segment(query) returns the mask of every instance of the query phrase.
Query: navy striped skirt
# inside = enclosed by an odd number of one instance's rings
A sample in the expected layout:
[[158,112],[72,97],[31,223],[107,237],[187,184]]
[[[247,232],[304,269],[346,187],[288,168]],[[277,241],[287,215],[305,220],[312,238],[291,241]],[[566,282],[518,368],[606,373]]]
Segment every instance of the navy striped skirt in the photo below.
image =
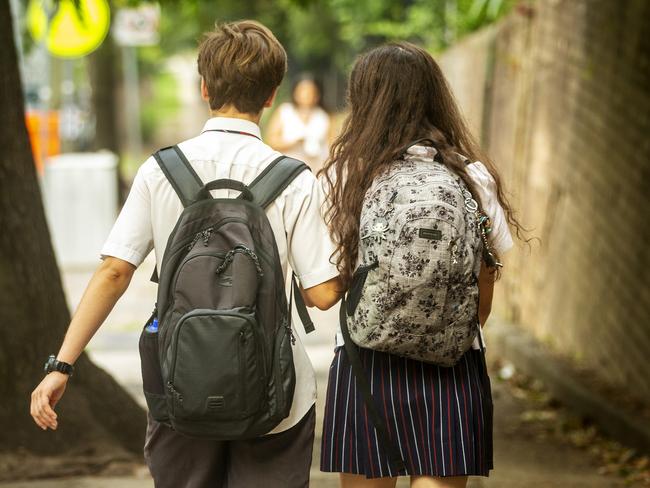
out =
[[406,465],[406,472],[396,472],[391,467],[367,413],[361,392],[357,391],[355,379],[344,348],[338,347],[330,368],[323,427],[321,461],[321,471],[359,474],[372,478],[408,475],[445,477],[474,475],[486,476],[493,467],[492,450],[492,403],[490,385],[483,351],[469,350],[453,368],[441,367],[380,352],[359,348],[359,355],[367,375],[378,411],[385,420],[390,437],[398,448]]

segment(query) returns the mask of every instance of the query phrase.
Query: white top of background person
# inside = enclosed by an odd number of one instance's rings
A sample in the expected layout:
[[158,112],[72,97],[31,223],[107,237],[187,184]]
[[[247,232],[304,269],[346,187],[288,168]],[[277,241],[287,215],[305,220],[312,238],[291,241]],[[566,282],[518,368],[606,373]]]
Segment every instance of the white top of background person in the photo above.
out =
[[269,144],[275,149],[308,164],[315,174],[320,168],[328,155],[331,126],[330,115],[321,107],[322,91],[318,83],[313,78],[302,78],[294,86],[292,92],[292,102],[281,104],[275,112],[270,122],[268,133]]

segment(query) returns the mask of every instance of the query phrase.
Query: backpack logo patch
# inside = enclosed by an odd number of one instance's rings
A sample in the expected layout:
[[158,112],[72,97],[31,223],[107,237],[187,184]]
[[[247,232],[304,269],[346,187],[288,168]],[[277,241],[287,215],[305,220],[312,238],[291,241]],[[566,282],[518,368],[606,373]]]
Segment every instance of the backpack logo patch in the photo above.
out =
[[435,229],[420,228],[418,233],[418,237],[430,240],[442,240],[442,231]]
[[208,401],[207,404],[208,410],[222,410],[225,405],[225,401],[223,396],[210,396],[212,397],[208,397]]
[[232,276],[224,275],[219,275],[218,279],[217,280],[217,284],[218,286],[227,287],[232,287],[233,285],[233,278]]

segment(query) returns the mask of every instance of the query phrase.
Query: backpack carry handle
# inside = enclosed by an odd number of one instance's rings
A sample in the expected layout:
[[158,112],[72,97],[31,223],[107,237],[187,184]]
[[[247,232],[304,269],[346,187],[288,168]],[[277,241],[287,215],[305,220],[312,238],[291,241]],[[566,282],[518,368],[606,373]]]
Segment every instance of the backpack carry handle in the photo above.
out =
[[252,193],[248,186],[241,182],[235,180],[229,179],[224,178],[211,181],[205,184],[201,190],[207,194],[210,190],[229,189],[241,192],[242,198],[249,201],[253,201],[254,198]]

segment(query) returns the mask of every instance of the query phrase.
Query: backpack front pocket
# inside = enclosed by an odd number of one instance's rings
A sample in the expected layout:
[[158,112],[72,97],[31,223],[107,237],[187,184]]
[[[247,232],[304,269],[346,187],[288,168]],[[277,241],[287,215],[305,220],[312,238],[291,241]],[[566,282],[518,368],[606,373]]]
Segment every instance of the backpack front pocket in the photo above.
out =
[[443,329],[447,318],[442,316],[446,306],[448,289],[456,274],[456,265],[457,242],[460,237],[453,219],[455,213],[446,206],[439,203],[427,206],[423,205],[406,213],[404,221],[393,244],[388,271],[387,290],[385,304],[385,319],[395,318],[397,329],[412,335],[427,335]]
[[259,336],[258,325],[252,313],[247,313],[239,309],[225,311],[200,309],[182,316],[176,327],[169,352],[170,366],[169,380],[167,384],[173,417],[177,419],[199,421],[213,419],[240,419],[252,415],[261,407],[263,394],[266,389],[265,348]]

